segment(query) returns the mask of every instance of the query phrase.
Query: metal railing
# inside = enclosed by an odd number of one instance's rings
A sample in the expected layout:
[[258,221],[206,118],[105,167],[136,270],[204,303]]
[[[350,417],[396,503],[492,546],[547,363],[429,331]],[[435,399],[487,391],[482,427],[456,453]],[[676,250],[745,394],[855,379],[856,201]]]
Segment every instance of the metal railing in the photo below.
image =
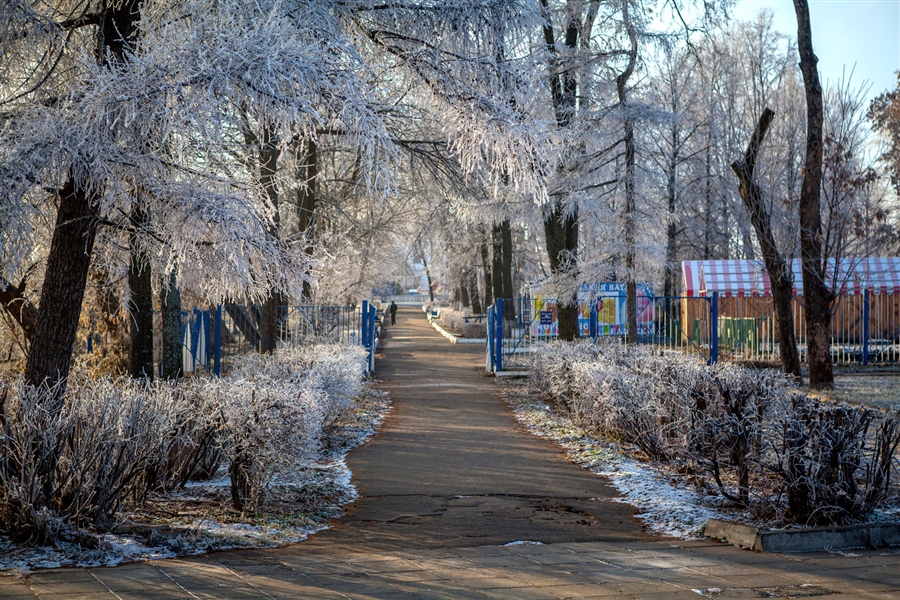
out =
[[[780,362],[777,321],[771,296],[722,297],[714,293],[707,297],[674,296],[670,297],[638,296],[639,318],[637,343],[653,346],[660,351],[694,354],[712,364],[719,360],[769,362]],[[897,363],[900,359],[900,296],[865,294],[840,296],[833,305],[831,354],[834,364]],[[500,299],[488,309],[486,369],[493,372],[528,368],[527,356],[535,342],[548,341],[558,337],[555,301],[526,298]],[[579,329],[582,337],[626,340],[629,333],[621,321],[621,315],[612,320],[599,298],[579,307]],[[793,301],[793,325],[801,361],[806,361],[807,348],[805,315],[801,298],[795,297]]]
[[[227,371],[231,357],[263,349],[261,306],[228,304],[217,306],[215,310],[194,311],[183,327],[184,366],[186,373],[201,367],[216,375]],[[361,307],[334,306],[276,306],[275,323],[276,340],[269,347],[290,347],[315,343],[339,343],[362,346],[368,350],[368,371],[374,371],[374,355],[377,343],[378,318],[375,307],[364,300]]]

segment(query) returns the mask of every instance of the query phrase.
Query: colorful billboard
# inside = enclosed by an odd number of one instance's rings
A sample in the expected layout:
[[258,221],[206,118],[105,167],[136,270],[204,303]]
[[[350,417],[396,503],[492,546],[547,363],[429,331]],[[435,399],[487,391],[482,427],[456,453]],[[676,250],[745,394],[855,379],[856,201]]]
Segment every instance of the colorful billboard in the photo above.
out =
[[[581,337],[590,337],[590,323],[591,303],[595,301],[597,309],[597,323],[596,336],[627,334],[626,284],[622,282],[600,282],[591,284],[584,284],[579,288],[578,299],[579,306],[578,321]],[[530,333],[532,337],[558,337],[557,303],[554,298],[535,295],[531,301]],[[654,304],[652,300],[653,290],[652,285],[647,283],[637,283],[637,291],[638,325],[639,335],[652,335],[654,331]]]

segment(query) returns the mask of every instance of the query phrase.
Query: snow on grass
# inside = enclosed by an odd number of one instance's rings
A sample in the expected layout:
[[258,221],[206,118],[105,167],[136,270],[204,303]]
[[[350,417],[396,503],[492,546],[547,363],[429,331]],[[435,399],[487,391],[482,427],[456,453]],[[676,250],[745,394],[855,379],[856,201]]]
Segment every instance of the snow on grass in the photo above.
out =
[[640,512],[637,516],[655,533],[685,539],[696,539],[702,537],[702,528],[710,518],[726,519],[734,516],[732,512],[727,512],[716,506],[722,502],[718,497],[702,496],[692,490],[673,485],[666,475],[653,467],[625,455],[612,444],[592,438],[563,415],[558,413],[545,403],[528,397],[524,389],[511,387],[507,389],[506,398],[518,421],[534,434],[554,441],[564,448],[572,461],[609,480],[623,496],[619,501],[634,505]]
[[345,454],[374,434],[390,410],[390,402],[386,394],[366,389],[356,400],[354,407],[340,421],[328,427],[318,459],[299,466],[290,476],[281,476],[270,484],[267,502],[255,514],[237,514],[227,508],[230,502],[230,482],[224,468],[211,480],[189,482],[184,488],[152,499],[140,514],[129,515],[113,532],[98,536],[97,548],[87,548],[74,543],[61,542],[55,547],[29,547],[16,544],[4,536],[0,536],[0,575],[19,575],[38,569],[69,567],[113,566],[134,561],[162,559],[234,548],[257,548],[281,546],[302,541],[311,534],[327,528],[332,520],[343,514],[343,506],[357,498],[358,494],[345,461]]

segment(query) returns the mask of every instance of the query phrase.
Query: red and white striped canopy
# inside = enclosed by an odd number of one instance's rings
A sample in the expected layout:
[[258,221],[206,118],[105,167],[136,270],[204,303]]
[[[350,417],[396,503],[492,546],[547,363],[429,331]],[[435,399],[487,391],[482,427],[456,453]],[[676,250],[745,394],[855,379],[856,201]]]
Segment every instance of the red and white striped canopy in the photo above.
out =
[[[723,297],[771,296],[771,284],[762,260],[699,260],[682,262],[685,295],[695,297],[708,295],[716,291]],[[900,257],[888,258],[846,259],[840,260],[838,271],[835,277],[835,261],[830,261],[827,275],[830,286],[833,282],[840,287],[841,295],[861,295],[867,288],[871,294],[900,294]],[[799,259],[793,259],[791,263],[794,283],[792,293],[800,297],[803,293],[801,264]]]

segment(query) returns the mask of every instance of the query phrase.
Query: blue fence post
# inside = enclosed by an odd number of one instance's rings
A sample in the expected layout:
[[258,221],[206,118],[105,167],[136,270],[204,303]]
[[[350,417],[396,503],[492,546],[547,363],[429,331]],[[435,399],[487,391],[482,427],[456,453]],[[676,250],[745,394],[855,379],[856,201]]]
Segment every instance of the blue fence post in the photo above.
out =
[[376,315],[376,310],[374,305],[369,305],[369,317],[368,321],[369,327],[368,337],[369,341],[369,373],[374,372],[375,362],[374,364],[376,346],[375,327],[377,318]]
[[221,356],[222,334],[223,311],[221,303],[216,306],[214,329],[214,363],[213,370],[216,377],[221,376]]
[[712,295],[710,309],[710,356],[708,364],[713,365],[718,362],[718,341],[719,335],[718,328],[719,296],[718,292],[713,292]]
[[590,301],[589,334],[591,340],[596,339],[597,335],[598,319],[598,309],[597,304],[598,302],[596,298],[595,298]]
[[494,357],[493,336],[494,328],[493,315],[494,307],[492,305],[487,308],[486,315],[486,372],[490,373],[494,372]]
[[865,288],[864,293],[863,316],[863,336],[862,359],[862,365],[867,367],[869,358],[869,338],[870,336],[869,325],[870,305],[869,290]]
[[360,331],[361,345],[368,350],[370,346],[368,336],[369,330],[368,326],[369,314],[369,306],[368,301],[364,300],[362,302]]
[[494,333],[495,357],[494,361],[495,365],[495,372],[502,371],[503,337],[503,299],[499,298],[495,300],[494,311],[494,323],[495,329]]

